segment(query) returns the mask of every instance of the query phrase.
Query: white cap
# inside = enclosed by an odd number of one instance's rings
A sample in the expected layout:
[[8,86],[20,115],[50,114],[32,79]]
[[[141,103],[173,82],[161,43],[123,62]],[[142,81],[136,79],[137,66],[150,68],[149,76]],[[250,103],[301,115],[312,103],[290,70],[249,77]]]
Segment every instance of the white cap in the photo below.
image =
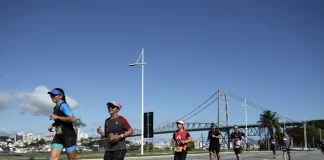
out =
[[177,121],[177,123],[184,124],[184,122],[182,121]]

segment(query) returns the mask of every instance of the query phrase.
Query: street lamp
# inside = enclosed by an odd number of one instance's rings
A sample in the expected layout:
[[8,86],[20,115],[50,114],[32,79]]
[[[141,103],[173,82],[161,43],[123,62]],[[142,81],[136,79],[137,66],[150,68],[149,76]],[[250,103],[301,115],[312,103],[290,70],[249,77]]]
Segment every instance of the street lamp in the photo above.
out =
[[[144,148],[144,64],[145,66],[146,62],[144,62],[144,48],[142,48],[142,51],[139,57],[138,56],[138,60],[134,63],[130,63],[129,66],[133,66],[140,65],[142,66],[142,108],[141,117],[142,115],[141,119],[142,123],[141,121],[141,129],[142,127],[141,132],[141,153],[143,156]],[[140,63],[139,64],[139,60],[141,57],[142,62]]]
[[305,120],[303,123],[303,125],[304,126],[300,127],[304,129],[304,150],[307,150],[307,133],[306,128],[307,130],[307,125],[305,124],[307,124]]
[[246,101],[246,97],[244,100],[244,104],[243,105],[239,105],[239,107],[245,107],[245,116],[246,126],[245,130],[246,138],[246,143],[245,141],[246,145],[248,141],[248,135],[247,122],[247,111],[246,106],[247,108]]

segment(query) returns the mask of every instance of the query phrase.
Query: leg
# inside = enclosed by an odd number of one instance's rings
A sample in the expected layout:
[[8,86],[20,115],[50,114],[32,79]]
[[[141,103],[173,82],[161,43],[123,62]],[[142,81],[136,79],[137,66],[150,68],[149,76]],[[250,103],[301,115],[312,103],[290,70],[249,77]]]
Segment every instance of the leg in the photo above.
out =
[[61,153],[63,149],[63,145],[62,144],[54,143],[51,145],[50,160],[59,160]]
[[73,146],[68,148],[65,148],[67,155],[69,160],[77,160],[76,153],[77,153],[76,149],[76,145]]
[[75,160],[77,159],[76,152],[76,136],[64,136],[66,137],[62,138],[64,148],[65,148],[67,155],[68,159],[71,160]]
[[186,150],[182,150],[184,151],[180,152],[180,156],[179,160],[186,160],[187,152]]
[[284,160],[288,159],[287,158],[286,150],[283,149],[283,156]]
[[180,160],[180,152],[174,152],[174,160]]
[[127,150],[125,149],[119,149],[121,150],[117,150],[113,152],[113,160],[124,160],[124,158],[126,154]]
[[50,160],[59,160],[61,153],[64,147],[63,146],[63,142],[62,144],[61,138],[60,138],[56,136],[54,136],[51,147],[50,158]]
[[104,156],[104,160],[113,160],[113,152],[111,151],[105,151]]
[[220,160],[220,144],[219,146],[215,148],[216,156],[217,156],[217,160]]
[[209,149],[209,154],[210,160],[214,160],[215,155],[214,157],[214,155],[213,148],[210,144]]
[[290,160],[291,158],[290,153],[290,149],[287,150],[288,158]]
[[240,160],[240,153],[239,149],[234,149],[236,157],[237,157],[237,160]]

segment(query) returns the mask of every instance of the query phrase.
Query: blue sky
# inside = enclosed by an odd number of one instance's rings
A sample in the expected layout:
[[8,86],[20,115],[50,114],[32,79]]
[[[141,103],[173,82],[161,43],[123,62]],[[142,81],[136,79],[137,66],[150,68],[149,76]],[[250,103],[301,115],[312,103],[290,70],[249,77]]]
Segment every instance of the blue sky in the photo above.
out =
[[[1,30],[0,43],[0,92],[14,97],[9,101],[2,100],[0,116],[0,131],[12,134],[20,130],[48,135],[47,128],[51,123],[46,116],[41,114],[37,116],[28,111],[28,107],[41,107],[29,100],[16,98],[21,93],[32,93],[37,86],[45,86],[49,89],[60,87],[66,91],[67,95],[77,101],[78,107],[73,110],[75,116],[84,120],[88,126],[82,130],[94,136],[96,126],[103,123],[108,116],[105,104],[111,100],[118,100],[124,105],[120,114],[127,118],[134,128],[140,128],[141,100],[141,67],[128,67],[129,63],[136,61],[144,46],[147,64],[145,70],[145,111],[153,111],[155,115],[155,126],[161,126],[169,123],[186,114],[199,105],[215,92],[220,89],[226,90],[295,120],[319,119],[323,118],[324,62],[323,50],[324,35],[323,10],[324,2],[316,0],[310,2],[302,1],[238,1],[232,2],[210,1],[120,1],[116,2],[100,1],[95,2],[85,1],[40,1],[18,2],[1,0],[0,11]],[[242,103],[229,96],[230,125],[245,123],[244,109],[236,107]],[[193,122],[217,122],[217,103],[213,105],[188,121]],[[255,124],[261,111],[253,108],[248,108],[248,123]],[[21,104],[25,105],[25,112],[21,115]],[[193,136],[198,138],[201,133],[195,132]],[[164,138],[170,135],[158,135],[157,138]]]

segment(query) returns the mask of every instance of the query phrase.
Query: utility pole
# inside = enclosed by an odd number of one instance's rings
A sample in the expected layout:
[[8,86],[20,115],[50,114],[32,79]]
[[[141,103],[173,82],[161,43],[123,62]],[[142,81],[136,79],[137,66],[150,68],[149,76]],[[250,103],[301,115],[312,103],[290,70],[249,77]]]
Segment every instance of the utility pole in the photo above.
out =
[[321,128],[319,128],[320,135],[319,133],[320,137],[320,140],[322,140],[321,135]]
[[239,105],[239,107],[244,107],[245,109],[245,119],[246,123],[245,132],[246,138],[245,141],[246,139],[245,144],[246,144],[248,140],[248,135],[247,122],[248,117],[246,107],[247,107],[246,102],[246,97],[244,100],[244,104],[243,105]]
[[205,136],[204,138],[203,133],[201,133],[202,145],[202,150],[203,148],[204,140]]
[[[313,146],[315,150],[315,145],[314,134],[313,136]],[[316,129],[314,127],[314,123],[313,125],[313,129]]]
[[305,143],[304,150],[307,150],[307,137],[306,126],[306,122],[304,122],[304,139]]

